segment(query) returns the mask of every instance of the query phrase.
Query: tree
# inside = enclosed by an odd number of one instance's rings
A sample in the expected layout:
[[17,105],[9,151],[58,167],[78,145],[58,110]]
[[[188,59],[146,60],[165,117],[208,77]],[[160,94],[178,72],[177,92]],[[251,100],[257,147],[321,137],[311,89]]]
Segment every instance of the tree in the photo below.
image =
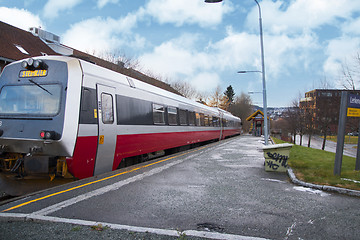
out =
[[230,102],[227,96],[223,94],[221,94],[221,88],[218,86],[210,97],[207,103],[207,105],[213,107],[217,107],[227,111],[229,107],[230,103]]
[[229,110],[233,115],[238,117],[242,120],[243,126],[244,131],[248,132],[250,127],[250,123],[246,121],[246,118],[250,116],[252,114],[253,110],[252,102],[251,99],[250,95],[243,93],[241,93],[241,95],[235,98],[234,103],[230,105]]
[[293,136],[293,143],[296,144],[296,136],[299,131],[300,113],[300,109],[296,103],[293,103],[293,106],[288,108],[284,115],[285,120],[286,118],[288,130]]
[[305,130],[305,133],[308,134],[308,147],[312,146],[311,145],[311,139],[312,137],[316,132],[315,124],[314,119],[315,111],[313,107],[310,107],[310,103],[306,102],[301,103],[303,104],[302,109],[301,107],[303,114]]
[[334,104],[339,105],[339,103],[335,103],[332,101],[320,101],[317,103],[316,114],[316,120],[315,118],[316,125],[318,129],[323,136],[322,151],[323,149],[324,151],[327,138],[327,137],[331,132],[330,125],[335,123],[334,119],[337,119],[338,116],[331,110],[335,108],[333,106]]
[[341,73],[342,77],[341,81],[344,88],[348,90],[356,90],[356,84],[359,84],[360,80],[360,52],[358,52],[354,55],[353,60],[350,64],[345,60],[342,64],[342,68]]
[[125,68],[135,69],[140,71],[141,69],[141,65],[139,60],[133,57],[130,57],[128,56],[123,52],[119,50],[111,52],[106,51],[102,52],[99,52],[93,51],[92,55],[96,56],[104,60],[115,64]]
[[225,97],[226,95],[228,99],[230,104],[231,104],[235,101],[234,100],[235,93],[231,85],[229,85],[224,93]]
[[171,88],[172,87],[185,97],[190,99],[194,99],[199,97],[200,94],[198,92],[191,84],[185,81],[175,81],[171,83],[170,84]]

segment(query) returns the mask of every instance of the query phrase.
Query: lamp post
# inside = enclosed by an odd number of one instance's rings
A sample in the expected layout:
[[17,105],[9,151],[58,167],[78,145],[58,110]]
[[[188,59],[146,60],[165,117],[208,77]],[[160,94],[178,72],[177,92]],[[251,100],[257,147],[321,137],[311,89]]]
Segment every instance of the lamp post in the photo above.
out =
[[[263,100],[264,120],[264,135],[265,145],[268,145],[268,128],[267,109],[267,103],[266,90],[265,71],[264,55],[263,40],[262,20],[261,13],[261,9],[260,5],[257,0],[254,0],[258,6],[259,16],[260,37],[261,53],[262,71],[240,71],[237,73],[257,72],[261,72],[262,74],[263,94]],[[205,0],[206,3],[215,3],[222,2],[222,0]]]

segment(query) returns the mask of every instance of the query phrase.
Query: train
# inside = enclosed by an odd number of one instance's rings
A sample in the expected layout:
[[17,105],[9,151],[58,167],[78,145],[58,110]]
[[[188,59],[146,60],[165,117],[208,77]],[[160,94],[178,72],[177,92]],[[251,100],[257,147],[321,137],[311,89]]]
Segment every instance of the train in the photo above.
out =
[[0,174],[13,174],[19,177],[45,174],[52,178],[70,176],[76,179],[82,179],[112,171],[125,166],[129,159],[145,160],[156,155],[186,146],[195,146],[200,143],[224,139],[241,133],[241,119],[224,110],[207,106],[114,71],[102,67],[90,62],[75,57],[59,56],[39,56],[14,62],[6,66],[0,76]]

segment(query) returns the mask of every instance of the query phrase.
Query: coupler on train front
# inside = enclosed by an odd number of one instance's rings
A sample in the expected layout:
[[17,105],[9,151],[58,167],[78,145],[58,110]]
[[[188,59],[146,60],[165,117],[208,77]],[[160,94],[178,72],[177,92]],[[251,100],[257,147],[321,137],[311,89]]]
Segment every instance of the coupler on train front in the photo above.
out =
[[74,178],[68,171],[65,157],[57,157],[45,156],[28,153],[29,154],[12,153],[2,152],[0,156],[0,174],[14,177],[20,179],[43,178],[48,178],[51,182],[55,177],[70,178]]

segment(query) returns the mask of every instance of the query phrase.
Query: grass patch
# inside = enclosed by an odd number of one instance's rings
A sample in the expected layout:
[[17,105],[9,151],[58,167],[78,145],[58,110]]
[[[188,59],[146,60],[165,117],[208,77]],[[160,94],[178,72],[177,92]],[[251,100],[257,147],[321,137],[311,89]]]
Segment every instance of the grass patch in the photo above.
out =
[[[344,143],[347,144],[357,144],[358,142],[358,136],[352,136],[346,135],[344,139]],[[327,140],[334,141],[332,142],[337,142],[337,136],[327,136]]]
[[[343,156],[342,165],[341,176],[334,176],[333,171],[334,169],[335,153],[333,153],[317,149],[314,149],[296,145],[291,148],[288,164],[293,170],[297,178],[305,182],[323,185],[327,185],[340,187],[357,190],[360,190],[360,183],[344,180],[344,178],[354,180],[360,182],[360,171],[355,171],[355,163],[356,159],[348,156]],[[278,139],[273,139],[277,143],[285,143]]]

